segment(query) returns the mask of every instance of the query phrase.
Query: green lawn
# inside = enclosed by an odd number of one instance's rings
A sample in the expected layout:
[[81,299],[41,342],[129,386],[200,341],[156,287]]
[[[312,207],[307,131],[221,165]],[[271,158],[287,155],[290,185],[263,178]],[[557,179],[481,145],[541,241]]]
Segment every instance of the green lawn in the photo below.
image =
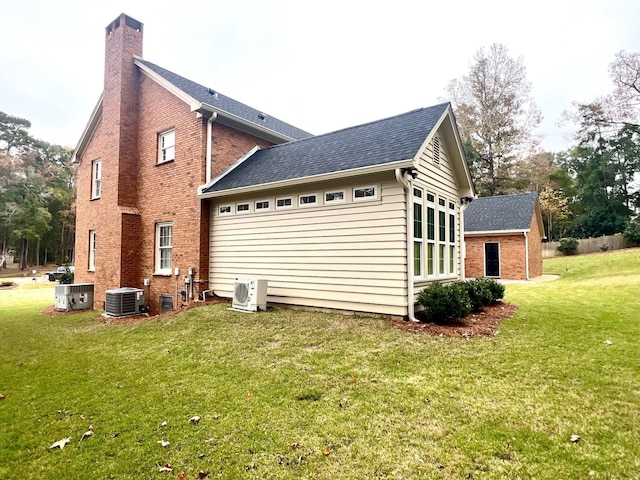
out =
[[[194,480],[202,470],[214,478],[362,479],[366,478],[519,479],[632,479],[640,476],[640,249],[596,255],[553,259],[545,262],[545,273],[560,273],[562,278],[548,283],[507,285],[507,300],[521,306],[515,317],[504,322],[497,337],[467,339],[432,337],[397,330],[381,319],[291,311],[245,314],[227,311],[224,305],[204,307],[134,325],[107,325],[97,321],[95,312],[49,317],[38,313],[53,302],[53,288],[34,284],[0,293],[0,393],[7,397],[0,401],[0,479],[177,478],[181,471]],[[48,447],[65,436],[71,439],[63,450]],[[159,467],[169,463],[174,472],[159,473]],[[94,436],[79,441],[92,424]],[[195,414],[202,418],[196,426],[187,420]],[[568,439],[575,434],[582,438],[575,444]],[[165,438],[171,443],[166,448],[157,443]]]

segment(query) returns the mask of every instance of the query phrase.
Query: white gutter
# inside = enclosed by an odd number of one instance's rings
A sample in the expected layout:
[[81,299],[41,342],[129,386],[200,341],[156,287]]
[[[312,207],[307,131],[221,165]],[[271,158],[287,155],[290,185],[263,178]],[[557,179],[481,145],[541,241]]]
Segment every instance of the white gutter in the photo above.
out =
[[477,236],[500,235],[511,235],[515,234],[528,233],[531,229],[519,229],[515,230],[499,230],[477,231],[468,231],[464,232],[465,236]]
[[[403,160],[395,162],[334,172],[291,179],[241,187],[213,192],[203,193],[203,191],[215,184],[237,166],[236,164],[219,176],[212,180],[209,184],[198,187],[198,197],[202,199],[205,198],[212,198],[237,194],[243,194],[283,187],[287,187],[292,186],[329,180],[339,179],[366,174],[377,173],[403,167],[409,167],[413,165],[413,160]],[[255,152],[251,151],[250,154],[246,155],[239,161],[240,163]]]
[[[405,179],[405,173],[403,173],[401,168],[395,168],[395,175],[398,182],[403,185],[406,193],[407,217],[407,232],[406,236],[407,252],[407,289],[408,311],[408,320],[415,322],[420,322],[415,316],[414,272],[413,247],[412,235],[409,234],[413,225],[413,197],[412,180]],[[412,179],[411,174],[408,178]]]
[[529,258],[528,245],[529,247],[528,236],[527,231],[524,232],[525,242],[525,257],[526,277],[526,281],[530,280],[529,273]]
[[207,124],[207,131],[206,154],[206,175],[205,179],[207,184],[211,181],[212,165],[212,123],[217,119],[217,113],[213,112],[212,116],[208,119]]

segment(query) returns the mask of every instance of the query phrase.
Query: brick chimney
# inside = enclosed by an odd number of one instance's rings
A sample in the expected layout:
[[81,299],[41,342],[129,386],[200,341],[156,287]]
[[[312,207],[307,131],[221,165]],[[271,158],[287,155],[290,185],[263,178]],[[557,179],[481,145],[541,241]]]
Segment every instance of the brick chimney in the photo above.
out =
[[111,139],[112,155],[110,155],[112,161],[117,161],[117,169],[118,173],[117,204],[121,206],[136,207],[136,189],[138,144],[137,135],[139,86],[138,71],[134,64],[133,55],[142,56],[143,34],[143,24],[123,13],[106,27],[105,52],[105,69],[103,99],[103,121]]

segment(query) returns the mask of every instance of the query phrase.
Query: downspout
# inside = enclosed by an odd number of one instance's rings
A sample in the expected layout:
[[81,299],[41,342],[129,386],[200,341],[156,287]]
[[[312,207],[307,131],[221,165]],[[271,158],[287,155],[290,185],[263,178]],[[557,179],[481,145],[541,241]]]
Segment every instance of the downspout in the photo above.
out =
[[[412,181],[405,178],[405,175],[402,168],[395,168],[395,175],[398,182],[403,185],[406,193],[407,223],[407,232],[406,236],[407,252],[407,279],[408,319],[414,322],[419,322],[415,315],[414,273],[413,250],[413,242],[410,234],[410,230],[413,226],[413,202]],[[410,174],[408,178],[412,178]]]
[[528,236],[528,232],[524,231],[525,243],[525,259],[526,277],[526,281],[530,280],[529,273],[529,253],[528,249],[529,247]]
[[206,154],[206,178],[205,183],[209,183],[211,179],[212,171],[212,124],[217,118],[217,112],[213,112],[211,117],[207,120],[207,131]]

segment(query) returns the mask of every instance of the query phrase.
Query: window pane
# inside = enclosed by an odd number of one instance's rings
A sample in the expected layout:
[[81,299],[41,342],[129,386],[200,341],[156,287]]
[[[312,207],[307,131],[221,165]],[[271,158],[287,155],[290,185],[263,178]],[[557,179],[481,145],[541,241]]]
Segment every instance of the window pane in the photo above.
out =
[[169,269],[171,268],[172,258],[172,249],[170,248],[164,248],[160,250],[160,268],[163,269]]
[[431,240],[435,240],[435,210],[432,208],[428,207],[427,209],[428,239]]
[[450,273],[456,273],[455,270],[455,247],[450,245],[449,250],[449,260],[450,270],[449,268]]
[[160,226],[159,245],[161,248],[166,247],[172,247],[172,226],[168,225],[164,225]]
[[433,275],[434,273],[434,244],[430,242],[427,246],[427,271],[428,275]]
[[421,268],[422,262],[422,242],[414,242],[414,276],[422,276]]
[[422,205],[414,202],[414,233],[413,231],[414,238],[423,238],[422,211]]
[[446,242],[446,216],[445,212],[441,211],[439,211],[439,240],[444,242],[445,240]]
[[455,215],[451,214],[449,216],[449,242],[453,243],[454,241],[455,243]]
[[444,275],[445,271],[445,254],[446,252],[445,245],[441,244],[439,246],[439,273]]

